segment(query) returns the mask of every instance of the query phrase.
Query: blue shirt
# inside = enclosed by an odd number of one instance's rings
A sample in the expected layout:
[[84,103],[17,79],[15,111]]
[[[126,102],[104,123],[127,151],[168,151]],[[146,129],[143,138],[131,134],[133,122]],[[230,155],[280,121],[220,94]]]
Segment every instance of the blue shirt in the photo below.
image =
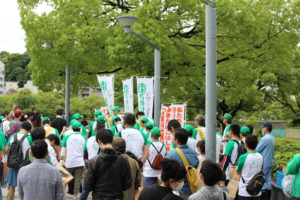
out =
[[274,158],[275,142],[274,137],[270,134],[265,134],[261,139],[256,149],[256,151],[261,153],[264,159],[264,168],[267,167],[273,167],[274,165]]
[[[197,153],[192,149],[186,145],[178,145],[180,146],[176,146],[181,149],[184,154],[190,165],[195,166],[193,167],[197,168],[199,164],[198,156],[197,158]],[[166,158],[173,159],[183,164],[183,163],[179,155],[175,149],[174,149],[167,153],[167,155]],[[180,194],[185,194],[189,195],[192,194],[192,193],[189,186],[187,179],[185,177],[184,184],[184,185],[182,189],[180,190],[179,191]]]

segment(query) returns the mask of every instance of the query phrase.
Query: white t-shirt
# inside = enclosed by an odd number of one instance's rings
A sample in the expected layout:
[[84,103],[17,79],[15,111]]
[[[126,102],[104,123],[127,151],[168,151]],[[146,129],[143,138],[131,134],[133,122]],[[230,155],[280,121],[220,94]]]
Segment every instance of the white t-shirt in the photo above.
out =
[[69,168],[79,167],[84,166],[84,153],[85,143],[85,139],[79,132],[75,132],[63,138],[62,146],[67,148],[66,149],[67,153],[66,158],[66,167]]
[[222,140],[222,137],[220,135],[216,135],[216,162],[219,163],[220,148]]
[[[151,167],[149,163],[153,163],[153,161],[158,153],[159,150],[160,152],[161,148],[163,148],[161,152],[161,153],[164,157],[166,154],[166,148],[164,144],[162,142],[158,141],[153,141],[152,144],[150,142],[149,146],[149,156],[146,162],[145,162],[143,174],[146,177],[157,177],[161,174],[161,170],[156,170]],[[154,147],[155,145],[155,149]],[[157,151],[155,150],[157,149]]]
[[235,163],[238,155],[238,145],[235,141],[231,140],[227,143],[226,148],[226,150],[224,155],[230,156],[231,162],[229,163],[225,173],[226,175],[226,180],[229,180],[230,178],[230,169],[232,165],[232,163]]
[[99,146],[96,140],[96,138],[97,137],[94,136],[90,137],[87,141],[86,146],[88,154],[88,158],[89,160],[95,157],[96,156],[97,156],[99,150]]
[[73,132],[72,128],[68,128],[64,133],[64,137],[69,135],[73,133]]
[[196,148],[197,142],[194,138],[190,137],[189,137],[187,142],[187,146],[191,148],[196,151]]
[[133,128],[125,128],[121,133],[121,137],[125,140],[126,144],[126,151],[129,151],[134,154],[137,158],[141,158],[143,154],[143,147],[146,143],[143,136],[142,136],[141,132]]
[[4,132],[5,136],[10,129],[10,123],[7,119],[4,119],[3,123],[2,121],[3,134]]
[[[239,183],[239,187],[238,194],[241,196],[248,197],[252,197],[246,190],[246,188],[249,182],[254,176],[260,172],[261,172],[263,164],[263,158],[261,154],[256,152],[250,152],[252,153],[247,153],[240,156],[237,171],[240,172],[241,172],[241,178]],[[245,184],[242,179],[242,178],[242,176],[245,182]],[[260,193],[256,196],[260,196],[261,195]]]
[[48,146],[48,152],[51,162],[53,166],[57,166],[56,165],[58,162],[56,153],[54,149],[51,145],[49,141],[47,140],[45,140]]

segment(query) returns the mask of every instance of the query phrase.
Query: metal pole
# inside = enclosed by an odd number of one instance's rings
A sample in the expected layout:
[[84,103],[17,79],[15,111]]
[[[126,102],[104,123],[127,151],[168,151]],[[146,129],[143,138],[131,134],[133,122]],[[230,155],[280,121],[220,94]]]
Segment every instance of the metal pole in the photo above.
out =
[[205,106],[206,118],[206,159],[216,160],[216,131],[215,127],[216,119],[216,9],[208,5],[205,5],[206,11],[205,17],[206,19],[206,102]]
[[161,63],[161,53],[159,49],[155,48],[154,49],[154,119],[155,123],[159,128],[160,122],[160,106],[161,108],[160,101],[160,81]]
[[70,66],[68,65],[66,65],[66,72],[65,89],[65,121],[66,119],[68,126],[69,124],[69,115],[70,111],[69,113],[70,96]]

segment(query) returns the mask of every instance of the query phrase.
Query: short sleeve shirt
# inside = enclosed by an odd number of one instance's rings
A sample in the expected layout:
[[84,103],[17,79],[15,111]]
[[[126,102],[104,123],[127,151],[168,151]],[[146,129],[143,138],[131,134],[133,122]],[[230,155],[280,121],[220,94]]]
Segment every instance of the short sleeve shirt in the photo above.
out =
[[62,132],[64,126],[67,127],[67,121],[65,119],[59,118],[54,119],[51,123],[51,126],[56,129],[58,130],[59,134]]
[[[250,153],[246,153],[240,156],[237,169],[237,172],[241,173],[241,180],[240,178],[239,188],[238,192],[240,196],[249,197],[253,197],[255,196],[251,196],[246,190],[246,188],[251,179],[257,174],[262,171],[263,162],[263,158],[261,154],[256,152],[252,152]],[[244,179],[244,181],[243,182],[242,178]],[[260,196],[260,194],[256,195],[259,196]]]
[[143,146],[147,144],[146,140],[144,138],[140,132],[140,131],[133,128],[127,128],[121,132],[121,137],[125,140],[126,144],[126,151],[129,151],[133,153],[137,158],[141,158],[143,153]]
[[76,132],[73,133],[64,137],[62,141],[62,146],[66,148],[67,153],[66,158],[66,167],[69,168],[79,167],[84,166],[84,151],[86,148],[86,139],[80,133]]
[[91,137],[87,140],[86,147],[88,154],[88,158],[89,160],[95,157],[96,156],[97,156],[99,150],[99,146],[96,140],[96,138],[97,137],[93,136]]
[[224,155],[229,156],[231,161],[228,166],[225,173],[226,175],[226,179],[228,180],[230,179],[229,175],[230,171],[230,167],[232,166],[232,163],[235,163],[238,155],[238,146],[235,141],[231,140],[226,144],[226,149]]
[[165,145],[162,142],[158,141],[154,141],[150,143],[148,143],[149,149],[149,156],[146,162],[145,162],[143,174],[146,177],[157,177],[161,174],[161,170],[157,170],[153,169],[150,165],[151,162],[152,164],[155,158],[158,153],[159,152],[156,152],[161,150],[161,155],[165,156],[167,152],[166,149]]

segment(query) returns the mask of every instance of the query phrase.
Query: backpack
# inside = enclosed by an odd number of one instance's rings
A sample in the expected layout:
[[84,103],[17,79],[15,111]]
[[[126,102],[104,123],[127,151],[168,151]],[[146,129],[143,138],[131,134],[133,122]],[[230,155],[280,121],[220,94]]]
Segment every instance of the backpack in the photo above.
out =
[[8,167],[13,168],[19,168],[22,166],[24,159],[22,149],[22,143],[24,140],[28,135],[26,132],[19,141],[17,138],[17,134],[14,135],[14,140],[11,145],[8,155],[7,159],[7,163]]
[[191,192],[194,193],[198,191],[200,184],[200,178],[199,180],[197,170],[194,166],[190,165],[184,154],[181,149],[177,148],[176,149],[180,157],[183,162],[187,172],[187,178]]
[[157,153],[157,154],[154,159],[152,163],[153,164],[151,164],[149,159],[147,159],[151,167],[152,168],[156,170],[161,170],[161,166],[160,163],[163,158],[164,158],[162,154],[161,153],[164,147],[164,144],[162,144],[162,146],[160,150],[158,151],[154,144],[152,142],[151,144],[155,149]]
[[232,140],[238,145],[238,152],[237,157],[234,163],[231,162],[233,161],[230,161],[232,165],[237,166],[238,164],[239,157],[244,154],[248,152],[247,151],[243,142],[244,141],[240,141],[240,142],[236,140]]
[[[259,194],[262,189],[263,186],[265,182],[265,177],[262,171],[260,172],[253,177],[249,182],[246,188],[246,191],[251,195],[255,196]],[[242,176],[242,180],[245,185],[245,181],[243,177]]]

